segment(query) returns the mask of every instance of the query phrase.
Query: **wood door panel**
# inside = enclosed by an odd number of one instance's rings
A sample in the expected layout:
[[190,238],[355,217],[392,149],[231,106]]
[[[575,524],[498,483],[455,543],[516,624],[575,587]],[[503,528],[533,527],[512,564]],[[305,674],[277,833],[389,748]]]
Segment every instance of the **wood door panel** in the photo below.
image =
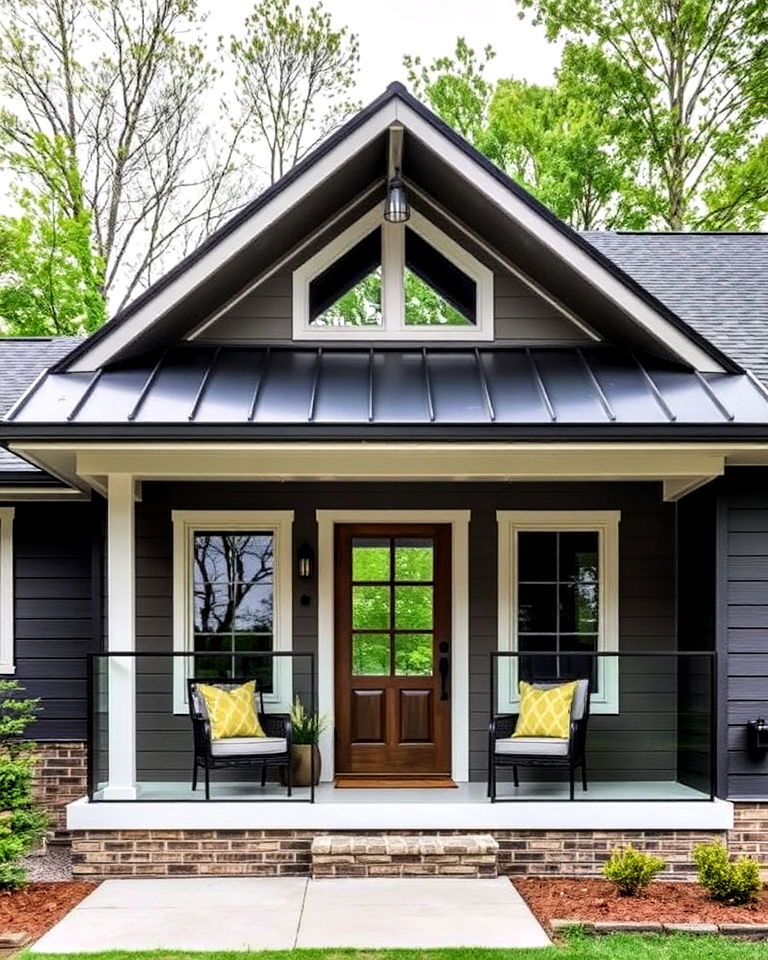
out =
[[400,743],[430,742],[434,736],[432,720],[433,716],[433,690],[400,689]]
[[381,689],[357,689],[352,691],[351,714],[351,742],[356,743],[386,743],[386,691]]
[[419,775],[450,774],[450,689],[443,691],[440,676],[440,659],[450,663],[451,618],[451,527],[445,524],[364,525],[337,525],[335,541],[335,669],[336,691],[335,726],[337,751],[336,768],[339,774]]

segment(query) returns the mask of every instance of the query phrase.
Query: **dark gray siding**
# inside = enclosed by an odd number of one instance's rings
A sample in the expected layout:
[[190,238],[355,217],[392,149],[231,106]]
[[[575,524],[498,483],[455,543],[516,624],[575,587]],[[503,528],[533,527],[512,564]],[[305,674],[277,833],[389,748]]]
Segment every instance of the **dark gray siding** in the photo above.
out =
[[[494,278],[496,342],[514,344],[592,342],[581,329],[511,274],[498,272]],[[270,278],[228,311],[205,331],[203,338],[206,342],[223,343],[262,343],[291,341],[292,337],[292,279],[290,271],[285,270]]]
[[727,714],[728,796],[735,798],[768,798],[768,758],[753,760],[746,751],[746,723],[760,716],[768,716],[768,471],[755,468],[729,471],[723,486],[722,501],[722,555],[725,567],[722,578],[724,600],[720,642],[727,655],[726,664],[725,693],[727,697]]
[[98,504],[51,502],[33,503],[15,503],[14,534],[15,578],[15,639],[16,679],[22,682],[29,695],[42,698],[42,711],[31,732],[35,739],[43,741],[84,740],[87,732],[86,655],[98,646],[101,630],[101,602],[100,598],[102,510]]
[[[412,483],[144,484],[142,503],[137,505],[137,640],[140,650],[170,651],[172,632],[172,509],[295,509],[295,544],[316,541],[315,509],[472,509],[470,541],[470,703],[471,773],[476,780],[485,777],[486,735],[490,697],[489,654],[497,644],[497,528],[496,509],[619,509],[623,513],[620,528],[620,644],[622,651],[668,651],[675,648],[675,514],[673,505],[662,503],[659,484],[546,484]],[[620,715],[594,717],[589,740],[591,775],[596,779],[675,779],[677,768],[677,678],[671,659],[661,657],[647,661],[626,659],[620,666]],[[189,720],[172,715],[170,660],[163,658],[150,666],[149,658],[141,663],[138,687],[140,741],[139,771],[141,779],[187,778],[190,765]],[[294,640],[296,649],[315,650],[317,633],[315,584],[294,583]],[[311,593],[311,606],[300,605],[300,594]]]

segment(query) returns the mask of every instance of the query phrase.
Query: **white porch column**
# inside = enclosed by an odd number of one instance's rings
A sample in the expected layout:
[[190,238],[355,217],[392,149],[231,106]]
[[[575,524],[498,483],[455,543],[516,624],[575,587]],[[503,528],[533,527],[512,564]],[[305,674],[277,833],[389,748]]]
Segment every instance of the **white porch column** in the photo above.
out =
[[[134,477],[130,474],[109,474],[108,479],[107,570],[108,613],[108,651],[126,652],[135,651],[134,496]],[[111,800],[131,800],[136,798],[136,715],[135,678],[136,666],[134,657],[110,657],[108,670],[109,774],[108,783],[104,790],[104,798]]]

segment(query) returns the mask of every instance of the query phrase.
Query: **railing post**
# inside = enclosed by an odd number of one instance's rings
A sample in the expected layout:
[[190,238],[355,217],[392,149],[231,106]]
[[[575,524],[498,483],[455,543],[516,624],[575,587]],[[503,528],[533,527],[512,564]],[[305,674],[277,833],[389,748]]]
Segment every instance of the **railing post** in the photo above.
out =
[[[108,628],[108,650],[129,653],[135,652],[134,495],[134,477],[129,474],[115,474],[108,477],[107,572]],[[102,795],[107,800],[132,800],[136,798],[136,715],[135,680],[136,664],[134,656],[118,657],[110,656],[108,673],[108,718],[109,778]]]

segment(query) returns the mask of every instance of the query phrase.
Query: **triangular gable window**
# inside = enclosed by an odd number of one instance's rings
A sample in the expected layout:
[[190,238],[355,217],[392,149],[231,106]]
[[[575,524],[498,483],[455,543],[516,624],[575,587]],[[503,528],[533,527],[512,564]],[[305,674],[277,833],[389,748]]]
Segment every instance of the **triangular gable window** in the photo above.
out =
[[487,340],[493,337],[493,273],[415,210],[407,225],[384,222],[381,208],[377,206],[294,272],[294,339],[460,339]]

